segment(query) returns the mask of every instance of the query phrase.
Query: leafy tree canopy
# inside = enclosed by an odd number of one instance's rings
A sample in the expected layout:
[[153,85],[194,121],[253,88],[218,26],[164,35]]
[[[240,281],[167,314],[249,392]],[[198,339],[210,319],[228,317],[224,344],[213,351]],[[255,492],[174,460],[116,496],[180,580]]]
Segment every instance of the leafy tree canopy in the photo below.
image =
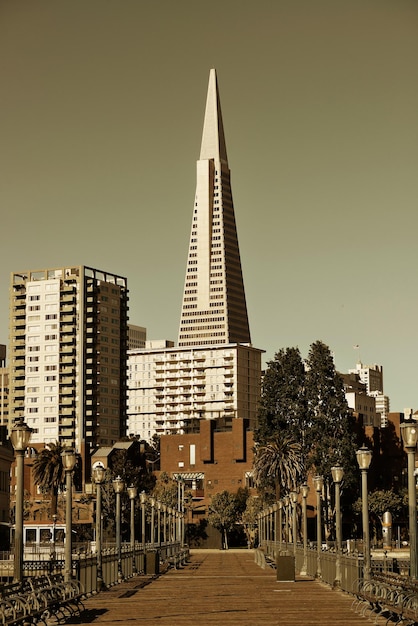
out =
[[220,531],[222,535],[223,546],[228,549],[228,533],[233,529],[239,518],[239,510],[237,504],[237,496],[225,490],[214,495],[209,506],[208,523]]

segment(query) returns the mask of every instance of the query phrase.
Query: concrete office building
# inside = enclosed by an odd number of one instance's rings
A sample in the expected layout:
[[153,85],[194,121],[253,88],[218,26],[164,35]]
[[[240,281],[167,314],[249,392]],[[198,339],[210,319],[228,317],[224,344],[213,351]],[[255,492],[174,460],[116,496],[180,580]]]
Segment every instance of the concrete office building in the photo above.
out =
[[141,349],[145,348],[146,340],[146,328],[136,325],[128,324],[128,349],[131,350],[137,349]]
[[65,445],[74,446],[85,460],[83,467],[88,473],[90,451],[98,446],[111,445],[126,433],[126,362],[128,331],[127,315],[128,309],[127,279],[110,273],[83,266],[67,266],[12,274],[10,292],[10,395],[9,399],[10,427],[21,417],[33,430],[31,442],[37,444],[59,441]]
[[177,348],[172,342],[147,342],[145,350],[129,352],[128,433],[148,439],[154,434],[180,434],[191,431],[195,419],[208,419],[223,418],[227,421],[236,417],[246,419],[252,428],[256,424],[260,387],[262,350],[252,347],[251,342],[231,188],[230,177],[216,74],[215,70],[210,70],[208,89],[200,154],[197,164],[197,180]]
[[388,416],[390,408],[390,404],[389,397],[384,395],[383,390],[383,367],[376,364],[370,365],[364,365],[360,360],[356,364],[356,368],[349,370],[349,374],[353,374],[357,375],[359,379],[366,387],[366,392],[370,397],[374,398],[376,413],[380,415],[380,427],[385,428],[388,424]]

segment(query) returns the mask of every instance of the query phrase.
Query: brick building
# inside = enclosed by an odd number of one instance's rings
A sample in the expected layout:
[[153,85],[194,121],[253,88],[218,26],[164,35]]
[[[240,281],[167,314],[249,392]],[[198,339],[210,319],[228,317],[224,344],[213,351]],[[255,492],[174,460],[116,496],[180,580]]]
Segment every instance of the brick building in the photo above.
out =
[[184,483],[186,492],[190,493],[192,497],[191,507],[186,510],[186,523],[198,523],[207,518],[211,497],[225,490],[235,494],[239,488],[248,487],[253,495],[257,494],[252,481],[253,451],[253,432],[247,428],[247,420],[235,418],[227,429],[222,420],[199,420],[199,432],[177,435],[163,435],[160,441],[160,469],[175,480],[181,479]]

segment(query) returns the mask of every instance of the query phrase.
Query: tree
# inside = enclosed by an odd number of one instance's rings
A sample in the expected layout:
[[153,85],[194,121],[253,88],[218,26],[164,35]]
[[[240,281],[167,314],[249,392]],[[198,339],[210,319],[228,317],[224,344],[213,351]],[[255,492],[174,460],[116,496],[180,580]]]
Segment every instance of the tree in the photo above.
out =
[[263,502],[261,498],[253,496],[249,496],[247,500],[246,507],[242,514],[241,519],[247,539],[248,544],[250,548],[254,548],[256,541],[256,532],[258,525],[258,516],[263,507]]
[[303,460],[302,446],[284,431],[279,431],[264,444],[256,444],[255,448],[254,467],[254,475],[257,486],[263,488],[274,486],[276,500],[280,499],[281,492],[287,493],[296,489],[305,476],[305,468]]
[[63,450],[63,446],[58,442],[54,443],[50,442],[44,449],[40,451],[34,459],[33,466],[33,476],[35,484],[38,485],[42,492],[51,493],[51,516],[57,513],[58,492],[65,486],[65,471],[63,466],[61,454]]
[[[381,530],[384,512],[391,512],[394,521],[402,518],[406,518],[408,509],[407,500],[407,494],[402,495],[392,490],[376,490],[368,495],[368,508],[375,538],[381,535]],[[353,505],[353,512],[357,515],[361,515],[362,511],[362,498],[358,498]]]
[[265,443],[280,430],[286,430],[298,441],[303,445],[307,407],[305,389],[305,368],[299,350],[295,348],[285,348],[276,353],[274,359],[268,363],[267,369],[263,377],[258,429],[255,434],[256,442]]
[[178,503],[178,486],[177,482],[170,478],[166,472],[161,472],[157,480],[154,488],[152,493],[155,498],[162,503],[170,507],[177,509]]
[[209,506],[208,522],[221,532],[222,540],[222,547],[228,550],[228,533],[231,532],[238,520],[238,511],[236,497],[237,496],[225,490],[214,495]]
[[332,355],[328,347],[319,340],[311,345],[306,365],[306,389],[308,405],[308,421],[306,435],[306,442],[308,450],[308,468],[312,468],[316,473],[322,475],[327,482],[331,481],[331,467],[335,465],[343,465],[345,472],[344,481],[346,485],[357,481],[357,475],[354,471],[357,467],[355,452],[357,448],[355,433],[355,421],[346,401],[342,376],[336,372]]

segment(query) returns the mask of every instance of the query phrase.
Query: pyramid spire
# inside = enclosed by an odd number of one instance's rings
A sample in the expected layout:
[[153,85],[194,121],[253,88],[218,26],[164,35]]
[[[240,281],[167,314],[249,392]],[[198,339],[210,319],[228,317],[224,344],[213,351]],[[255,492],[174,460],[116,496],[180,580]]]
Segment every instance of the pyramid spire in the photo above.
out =
[[234,343],[251,343],[232,195],[216,73],[214,69],[210,71],[200,156],[197,165],[197,182],[183,300],[179,334],[179,346],[195,346]]
[[217,78],[215,69],[211,69],[210,71],[203,130],[200,155],[200,160],[214,158],[219,161],[223,161],[227,164],[227,156],[223,126],[221,109],[218,90]]

